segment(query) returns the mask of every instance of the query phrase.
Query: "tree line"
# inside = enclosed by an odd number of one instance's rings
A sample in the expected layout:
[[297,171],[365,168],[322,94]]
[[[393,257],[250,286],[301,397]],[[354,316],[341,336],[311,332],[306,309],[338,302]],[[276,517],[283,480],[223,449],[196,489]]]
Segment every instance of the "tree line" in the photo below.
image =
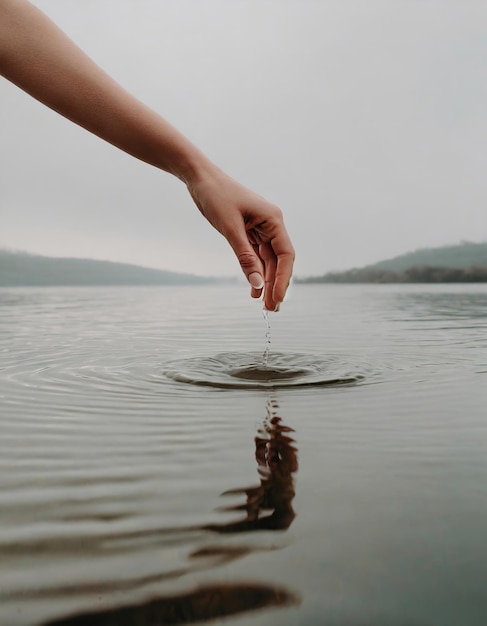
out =
[[297,279],[296,282],[303,283],[480,283],[487,282],[487,267],[481,267],[473,266],[466,268],[438,267],[429,266],[415,266],[399,272],[389,270],[372,268],[354,269],[342,272],[330,272],[321,276]]

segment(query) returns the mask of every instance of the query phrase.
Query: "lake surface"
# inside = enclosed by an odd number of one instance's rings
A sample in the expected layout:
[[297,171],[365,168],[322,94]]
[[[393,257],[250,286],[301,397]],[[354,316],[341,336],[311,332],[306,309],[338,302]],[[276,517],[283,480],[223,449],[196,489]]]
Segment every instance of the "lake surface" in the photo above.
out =
[[260,302],[250,301],[245,287],[77,288],[0,288],[0,626],[115,626],[201,623],[258,625],[395,626],[483,626],[487,625],[487,285],[357,286],[295,285],[280,314],[271,314],[270,377],[262,370],[266,328]]

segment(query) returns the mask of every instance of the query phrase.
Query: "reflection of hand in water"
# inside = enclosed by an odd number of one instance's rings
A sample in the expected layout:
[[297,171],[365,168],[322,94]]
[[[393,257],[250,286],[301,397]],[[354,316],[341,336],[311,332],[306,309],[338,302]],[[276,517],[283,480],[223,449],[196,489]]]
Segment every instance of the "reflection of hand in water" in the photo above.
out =
[[[244,493],[246,497],[246,503],[223,509],[229,511],[246,511],[247,516],[244,520],[222,524],[205,525],[206,529],[221,533],[230,533],[257,530],[285,530],[290,526],[295,516],[292,503],[295,493],[294,488],[293,473],[298,470],[297,449],[292,445],[294,441],[288,434],[294,430],[282,424],[281,418],[271,414],[272,405],[268,405],[269,415],[261,436],[255,437],[256,451],[255,455],[261,480],[261,484],[257,486],[226,491],[223,495],[230,495]],[[262,511],[271,511],[271,515],[261,516]]]
[[[145,626],[156,623],[173,624],[185,624],[232,615],[237,615],[250,610],[297,604],[300,600],[296,594],[286,589],[259,583],[245,584],[225,584],[203,585],[189,593],[155,598],[138,604],[100,609],[50,622],[44,626],[105,626],[109,624],[126,625],[138,624]],[[158,536],[189,531],[207,530],[223,534],[260,530],[286,530],[296,516],[291,504],[295,494],[293,475],[298,470],[297,453],[293,439],[288,435],[294,430],[283,425],[280,417],[275,415],[276,404],[269,403],[267,418],[263,428],[255,440],[255,454],[261,485],[227,491],[222,495],[245,494],[246,503],[224,509],[230,511],[246,511],[246,518],[235,522],[169,529],[157,532]],[[263,547],[218,545],[202,547],[190,553],[191,565],[137,579],[89,582],[85,587],[79,583],[55,589],[57,594],[82,596],[85,592],[91,594],[95,588],[98,594],[124,591],[181,577],[187,574],[226,564]],[[147,529],[123,534],[123,539],[147,538]],[[261,515],[265,511],[272,511],[267,515]]]

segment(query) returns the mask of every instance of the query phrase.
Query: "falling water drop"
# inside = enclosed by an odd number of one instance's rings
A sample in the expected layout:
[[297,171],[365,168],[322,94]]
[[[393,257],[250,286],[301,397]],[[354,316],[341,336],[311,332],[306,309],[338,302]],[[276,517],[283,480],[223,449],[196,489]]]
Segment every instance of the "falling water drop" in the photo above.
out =
[[271,341],[269,314],[268,310],[264,308],[263,311],[263,316],[266,323],[266,330],[265,337],[266,343],[264,352],[263,357],[263,367],[266,368],[268,367],[269,354]]

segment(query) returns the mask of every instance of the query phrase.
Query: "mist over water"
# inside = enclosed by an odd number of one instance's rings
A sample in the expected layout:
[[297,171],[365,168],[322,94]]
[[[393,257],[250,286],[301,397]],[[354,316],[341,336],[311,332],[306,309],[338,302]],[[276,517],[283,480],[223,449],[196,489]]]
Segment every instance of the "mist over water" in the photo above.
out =
[[302,286],[296,286],[279,314],[269,314],[273,342],[265,365],[266,329],[259,306],[237,287],[95,288],[0,288],[0,624],[8,626],[104,624],[181,624],[226,617],[225,623],[268,624],[428,624],[485,626],[487,559],[484,537],[487,520],[487,382],[487,286],[453,286]]

